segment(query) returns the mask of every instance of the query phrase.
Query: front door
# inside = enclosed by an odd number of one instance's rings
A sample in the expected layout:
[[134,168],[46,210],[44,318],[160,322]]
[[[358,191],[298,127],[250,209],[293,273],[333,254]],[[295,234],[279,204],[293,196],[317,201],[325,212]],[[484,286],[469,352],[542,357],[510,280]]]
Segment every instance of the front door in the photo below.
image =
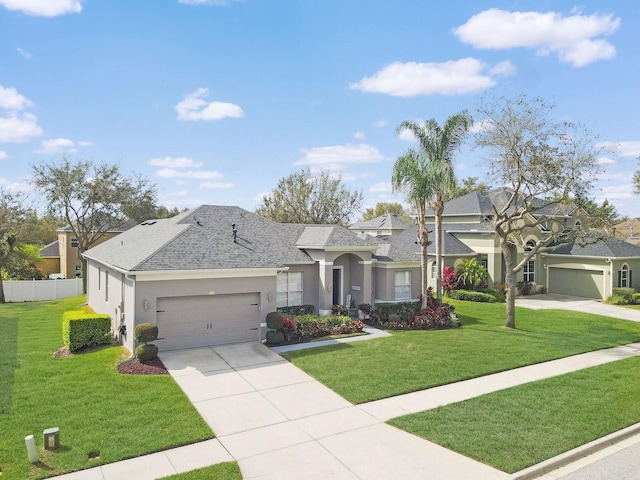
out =
[[342,268],[333,268],[333,277],[332,282],[333,280],[332,293],[333,293],[332,300],[333,305],[340,305],[343,303],[341,299],[342,295]]

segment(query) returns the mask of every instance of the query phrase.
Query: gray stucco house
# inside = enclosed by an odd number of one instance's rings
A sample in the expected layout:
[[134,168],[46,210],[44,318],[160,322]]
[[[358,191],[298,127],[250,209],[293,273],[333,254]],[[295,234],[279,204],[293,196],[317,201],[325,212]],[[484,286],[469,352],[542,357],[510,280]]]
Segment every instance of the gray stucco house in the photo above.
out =
[[[96,312],[111,314],[113,331],[127,348],[134,350],[133,330],[138,323],[151,322],[158,324],[161,339],[155,343],[162,350],[261,340],[266,336],[266,315],[278,307],[304,304],[313,305],[318,314],[330,313],[333,304],[346,304],[349,297],[357,304],[415,300],[419,297],[421,281],[420,252],[414,225],[408,225],[390,215],[355,224],[349,229],[333,225],[278,224],[238,207],[205,205],[171,218],[147,221],[87,251],[87,301]],[[634,286],[632,271],[640,269],[640,247],[613,238],[592,245],[563,247],[555,251],[536,255],[519,274],[518,280],[531,282],[539,290],[595,298],[607,298],[616,286]],[[466,258],[476,258],[488,269],[490,286],[504,281],[505,270],[497,239],[489,220],[492,202],[501,194],[499,190],[483,194],[474,192],[446,203],[444,220],[444,265],[455,267]],[[550,221],[587,222],[579,209],[569,208],[546,213]],[[433,244],[429,249],[428,277],[430,286],[435,286],[435,250]],[[526,235],[524,245],[538,238],[546,226],[545,221]],[[513,245],[514,256],[523,255],[522,247]]]

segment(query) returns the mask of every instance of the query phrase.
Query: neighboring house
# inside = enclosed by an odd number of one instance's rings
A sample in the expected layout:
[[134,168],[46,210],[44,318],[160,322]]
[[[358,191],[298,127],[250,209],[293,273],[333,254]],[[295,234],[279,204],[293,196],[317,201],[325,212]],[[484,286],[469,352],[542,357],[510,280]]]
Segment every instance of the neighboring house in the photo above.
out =
[[[136,325],[146,322],[157,323],[161,338],[155,343],[163,350],[262,340],[266,335],[266,315],[282,306],[313,305],[318,314],[329,314],[334,304],[346,304],[349,297],[357,304],[418,300],[421,286],[420,250],[413,224],[402,229],[388,217],[369,221],[370,231],[378,232],[378,225],[387,224],[389,235],[375,236],[362,234],[363,226],[353,230],[334,225],[279,224],[238,207],[205,205],[171,218],[147,221],[87,251],[87,302],[96,312],[111,314],[113,331],[127,348],[134,350],[133,332]],[[640,247],[613,239],[593,245],[565,247],[556,251],[537,255],[518,275],[518,280],[530,282],[551,292],[605,299],[615,286],[632,286],[632,270],[640,270]],[[504,263],[490,220],[493,192],[488,194],[472,193],[449,202],[445,208],[443,241],[444,264],[456,267],[464,258],[476,258],[489,270],[490,286],[504,281]],[[539,228],[555,228],[552,222],[584,222],[579,209],[567,208],[545,214],[555,220]],[[429,248],[428,278],[431,286],[435,286],[435,250],[432,244]],[[527,238],[533,240],[538,236],[534,230]]]
[[[73,278],[81,276],[82,272],[82,264],[80,254],[78,247],[78,241],[73,232],[70,225],[55,230],[58,236],[57,240],[49,244],[40,250],[40,255],[43,260],[38,266],[39,270],[43,273],[48,275],[53,274],[60,274],[59,278]],[[121,233],[135,225],[130,223],[122,228],[113,228],[108,230],[94,245],[101,243]]]
[[399,218],[397,214],[391,213],[385,213],[387,214],[365,221],[360,221],[356,222],[349,227],[349,229],[361,234],[368,234],[373,236],[392,235],[400,233],[408,228],[410,226]]
[[632,244],[640,246],[640,218],[635,218],[620,223],[616,225],[614,229],[615,237],[623,240]]
[[[633,287],[632,271],[640,269],[640,247],[614,238],[610,238],[593,244],[564,246],[556,250],[537,254],[517,275],[517,281],[534,283],[536,289],[554,293],[601,299],[611,296],[613,287]],[[509,194],[509,190],[498,189],[485,193],[473,192],[446,203],[443,218],[443,264],[457,268],[464,258],[476,258],[489,272],[489,286],[504,282],[505,268],[497,237],[492,227],[493,203],[500,204]],[[536,213],[544,222],[525,233],[522,244],[534,246],[536,240],[549,230],[559,226],[588,228],[588,218],[584,211],[574,206],[556,206],[542,209]],[[406,262],[406,253],[394,253],[393,247],[414,253],[416,267],[419,271],[419,246],[416,242],[415,228],[411,227],[400,234],[377,238],[382,245],[376,255],[389,250],[384,260],[390,269],[399,262]],[[430,286],[435,286],[435,246],[428,246],[429,257],[428,274]],[[513,246],[513,253],[519,262],[523,257],[523,248]],[[434,230],[432,215],[427,217],[429,232]],[[419,283],[420,277],[416,276],[414,281]]]

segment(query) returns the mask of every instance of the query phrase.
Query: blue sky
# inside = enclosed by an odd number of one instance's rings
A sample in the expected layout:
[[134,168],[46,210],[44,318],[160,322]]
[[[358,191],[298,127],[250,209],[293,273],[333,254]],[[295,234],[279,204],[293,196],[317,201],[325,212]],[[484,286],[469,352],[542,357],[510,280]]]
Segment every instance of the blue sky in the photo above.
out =
[[[636,2],[624,0],[537,1],[299,0],[0,0],[0,189],[29,191],[30,165],[70,158],[119,164],[125,173],[142,173],[157,184],[160,204],[182,208],[204,204],[238,205],[252,211],[283,176],[303,168],[328,169],[340,176],[348,188],[362,190],[367,207],[382,201],[404,201],[389,189],[393,161],[415,143],[395,131],[400,121],[434,118],[440,122],[465,107],[473,113],[480,96],[493,88],[512,96],[523,92],[556,102],[558,117],[582,121],[617,153],[600,159],[604,171],[593,197],[612,202],[622,215],[640,216],[631,180],[640,156],[640,60],[638,52],[640,18]],[[466,149],[455,158],[458,177],[484,176],[484,152]]]

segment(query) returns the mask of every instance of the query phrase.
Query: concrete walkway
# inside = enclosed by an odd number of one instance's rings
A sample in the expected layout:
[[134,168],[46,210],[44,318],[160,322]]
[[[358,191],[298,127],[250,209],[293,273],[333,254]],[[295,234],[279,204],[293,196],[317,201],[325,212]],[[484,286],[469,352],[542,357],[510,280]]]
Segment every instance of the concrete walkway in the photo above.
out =
[[401,479],[509,479],[515,477],[385,424],[386,420],[410,413],[418,412],[529,382],[626,358],[640,355],[640,343],[583,354],[355,406],[344,399],[261,344],[250,343],[161,353],[162,361],[218,437],[213,440],[94,468],[60,477],[73,480],[154,479],[224,461],[238,460],[244,479]]

